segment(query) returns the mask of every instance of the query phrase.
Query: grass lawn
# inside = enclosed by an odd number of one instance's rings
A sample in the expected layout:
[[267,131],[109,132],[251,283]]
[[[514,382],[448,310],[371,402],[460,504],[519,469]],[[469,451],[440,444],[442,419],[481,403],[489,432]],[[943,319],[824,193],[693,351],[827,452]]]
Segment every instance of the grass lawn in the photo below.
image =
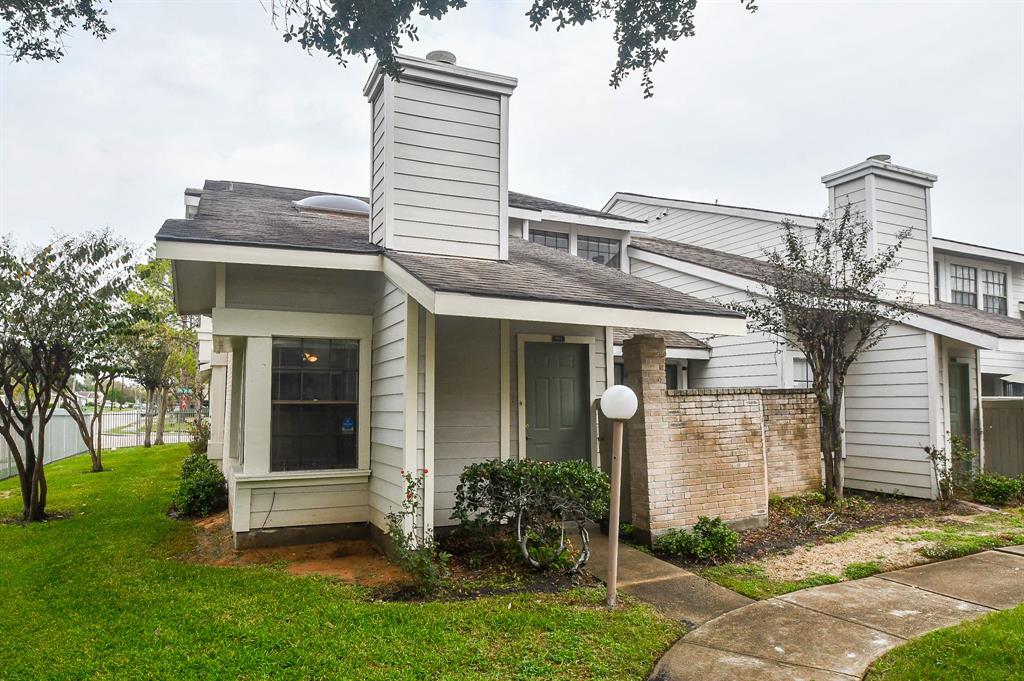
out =
[[[560,594],[495,596],[460,602],[372,603],[364,590],[319,577],[298,577],[267,567],[215,567],[187,563],[175,558],[190,549],[194,537],[189,523],[168,518],[165,513],[186,447],[172,445],[149,450],[131,449],[105,453],[106,473],[89,474],[87,458],[75,457],[47,467],[50,510],[68,518],[27,526],[0,523],[0,677],[7,679],[120,678],[296,678],[319,677],[366,679],[644,679],[658,657],[683,629],[642,604],[631,604],[610,615],[601,606],[604,590],[588,588]],[[15,479],[0,483],[0,516],[16,516],[21,510]]]
[[1024,605],[1014,609],[988,615],[976,621],[937,631],[893,650],[875,663],[866,677],[866,681],[946,681],[954,679],[969,679],[973,681],[1008,681],[1024,679]]

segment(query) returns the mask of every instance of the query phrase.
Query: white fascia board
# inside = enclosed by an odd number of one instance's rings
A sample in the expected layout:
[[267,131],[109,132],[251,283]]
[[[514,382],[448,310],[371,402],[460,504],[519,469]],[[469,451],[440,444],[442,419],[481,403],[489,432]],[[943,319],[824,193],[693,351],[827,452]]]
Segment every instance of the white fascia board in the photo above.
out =
[[572,224],[583,226],[598,227],[622,231],[641,233],[646,233],[648,229],[646,223],[633,221],[582,215],[560,211],[536,210],[509,207],[509,217],[538,222],[548,221]]
[[264,265],[346,270],[381,271],[381,256],[377,254],[359,254],[309,250],[244,246],[161,240],[156,240],[156,256],[163,259],[188,261]]
[[435,296],[435,314],[455,316],[602,326],[617,326],[661,329],[671,331],[741,336],[746,334],[746,318],[708,315],[660,312],[601,306],[527,300],[438,292]]
[[[686,348],[666,348],[666,359],[686,359],[709,360],[711,353],[709,349]],[[613,352],[614,357],[621,357],[623,353],[622,346],[616,343]]]
[[900,320],[900,323],[927,331],[983,349],[993,350],[1000,349],[1001,340],[996,336],[984,333],[921,314],[911,314]]
[[617,192],[605,205],[601,210],[607,212],[620,200],[648,205],[682,209],[714,214],[757,219],[769,222],[780,222],[785,219],[790,221],[801,227],[815,227],[820,218],[798,214],[791,214],[752,208],[712,204],[701,202],[662,198],[656,198],[626,193]]
[[405,293],[411,296],[430,313],[436,314],[436,296],[434,291],[394,261],[383,257],[382,271],[391,282]]
[[821,176],[822,183],[829,187],[871,174],[925,187],[931,187],[938,179],[936,175],[902,166],[873,159],[868,159],[852,166]]
[[977,257],[987,259],[1024,264],[1024,254],[976,245],[963,243],[938,237],[932,237],[934,250],[953,255]]
[[769,294],[773,291],[772,287],[752,279],[681,260],[630,247],[628,251],[629,258],[657,265],[675,271],[691,275],[730,287],[739,291],[761,296]]

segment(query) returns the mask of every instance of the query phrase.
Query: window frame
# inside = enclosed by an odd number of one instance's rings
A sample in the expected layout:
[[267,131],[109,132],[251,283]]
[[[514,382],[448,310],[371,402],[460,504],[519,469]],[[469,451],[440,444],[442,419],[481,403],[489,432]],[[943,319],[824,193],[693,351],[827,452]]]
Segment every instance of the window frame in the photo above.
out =
[[[569,232],[563,232],[555,230],[531,228],[529,231],[528,240],[533,243],[562,252],[571,253],[571,236]],[[550,245],[546,240],[552,238],[559,243],[564,237],[565,243],[564,249],[557,245]],[[543,242],[535,240],[534,237],[540,235],[545,241]]]
[[[949,277],[950,281],[950,302],[961,306],[978,308],[979,299],[978,296],[978,268],[973,266],[950,263],[949,267],[950,269]],[[971,281],[972,289],[956,288],[961,282]],[[971,276],[969,279],[961,274],[961,272],[970,272]]]
[[[1008,316],[1009,288],[1009,278],[1005,270],[982,268],[980,277],[981,293],[980,297],[981,309],[990,313]],[[1000,287],[1002,295],[990,293],[990,287]],[[1001,304],[990,306],[989,299],[1002,300]],[[1002,281],[989,281],[989,275],[993,275]]]
[[[588,234],[578,234],[576,241],[576,255],[590,262],[615,269],[621,269],[622,241],[618,239],[607,237]],[[581,252],[581,242],[590,241],[599,244],[610,245],[614,245],[615,249],[614,255],[606,262],[602,263],[598,263],[592,259],[584,256]],[[598,251],[596,255],[604,255]]]

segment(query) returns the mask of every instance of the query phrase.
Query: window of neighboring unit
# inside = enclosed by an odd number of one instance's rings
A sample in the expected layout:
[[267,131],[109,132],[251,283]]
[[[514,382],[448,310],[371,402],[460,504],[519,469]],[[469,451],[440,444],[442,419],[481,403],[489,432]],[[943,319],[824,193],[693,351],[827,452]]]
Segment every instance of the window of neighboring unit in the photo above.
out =
[[612,267],[619,267],[619,255],[621,242],[615,239],[587,236],[578,236],[577,241],[577,255],[592,262]]
[[274,338],[272,363],[271,471],[282,471],[356,468],[358,464],[357,425],[359,382],[359,341],[298,338]]
[[666,375],[666,389],[671,390],[675,390],[679,389],[679,369],[677,365],[672,363],[666,363],[665,367]]
[[621,362],[615,362],[613,369],[613,379],[615,385],[620,385],[624,384],[624,364]]
[[950,277],[952,298],[951,303],[973,307],[977,307],[977,272],[976,268],[952,264],[950,268]]
[[813,375],[811,367],[808,361],[802,357],[795,357],[793,360],[793,386],[796,388],[813,388]]
[[531,229],[529,233],[529,238],[532,242],[562,251],[569,251],[569,235],[565,233]]
[[1006,273],[1001,271],[982,270],[983,292],[983,306],[985,311],[1003,315],[1007,315],[1007,286]]

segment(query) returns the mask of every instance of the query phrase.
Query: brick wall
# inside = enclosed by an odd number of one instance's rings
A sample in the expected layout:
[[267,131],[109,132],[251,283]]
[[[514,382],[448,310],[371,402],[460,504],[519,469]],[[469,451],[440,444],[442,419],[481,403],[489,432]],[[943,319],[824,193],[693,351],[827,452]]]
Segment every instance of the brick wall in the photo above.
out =
[[802,390],[723,389],[665,390],[664,341],[654,336],[637,336],[623,343],[626,382],[637,394],[640,406],[637,414],[628,424],[628,453],[624,464],[629,466],[632,522],[642,537],[656,536],[670,529],[691,527],[700,516],[720,516],[735,526],[761,525],[766,521],[769,492],[785,495],[813,488],[819,484],[816,410],[813,396]]

